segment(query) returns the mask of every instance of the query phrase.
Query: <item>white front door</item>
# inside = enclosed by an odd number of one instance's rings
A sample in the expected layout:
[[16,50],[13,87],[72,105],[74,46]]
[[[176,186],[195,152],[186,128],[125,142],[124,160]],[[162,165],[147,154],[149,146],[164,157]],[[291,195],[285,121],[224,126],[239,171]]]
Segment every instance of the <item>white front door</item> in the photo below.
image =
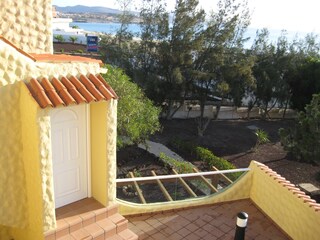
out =
[[87,169],[87,148],[86,140],[87,142],[86,129],[86,109],[85,105],[79,105],[77,106],[60,108],[52,110],[51,115],[51,132],[52,152],[53,170],[54,184],[55,204],[56,208],[63,206],[87,197],[88,196]]

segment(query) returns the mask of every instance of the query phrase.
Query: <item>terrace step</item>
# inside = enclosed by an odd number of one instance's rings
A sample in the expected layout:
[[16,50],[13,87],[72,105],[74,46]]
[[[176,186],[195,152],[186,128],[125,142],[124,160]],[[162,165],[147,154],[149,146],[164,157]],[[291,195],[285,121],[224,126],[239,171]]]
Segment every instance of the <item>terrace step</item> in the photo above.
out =
[[78,215],[58,220],[56,230],[45,232],[45,240],[91,240],[106,240],[104,239],[113,240],[134,240],[138,239],[138,236],[128,229],[128,220],[118,213],[118,205],[117,204],[104,208],[103,208]]

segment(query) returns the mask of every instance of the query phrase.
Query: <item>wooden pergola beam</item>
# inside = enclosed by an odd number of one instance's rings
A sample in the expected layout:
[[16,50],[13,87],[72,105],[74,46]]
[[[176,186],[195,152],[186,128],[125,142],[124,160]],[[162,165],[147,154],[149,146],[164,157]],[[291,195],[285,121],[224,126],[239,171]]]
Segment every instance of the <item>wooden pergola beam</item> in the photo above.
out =
[[[224,174],[222,172],[220,175],[227,181],[231,184],[234,182]],[[212,168],[216,171],[219,171],[219,169],[217,169],[217,168],[213,166]]]
[[[198,197],[197,196],[194,192],[184,180],[180,177],[178,177],[179,180],[182,185],[189,194],[194,197]],[[175,173],[174,174],[178,175],[178,172],[174,169],[171,170]]]
[[[142,191],[139,186],[137,182],[135,181],[133,181],[134,186],[136,191],[137,191],[138,195],[138,196],[140,200],[143,204],[146,204],[146,201],[143,195]],[[131,172],[129,172],[129,176],[132,178],[134,178],[135,177],[133,173]]]
[[[200,177],[205,184],[209,187],[212,192],[218,192],[217,188],[214,187],[204,176],[200,176]],[[194,168],[193,167],[193,171],[198,173],[199,172],[198,169]]]
[[[170,195],[162,183],[159,179],[156,179],[156,181],[161,190],[165,197],[168,201],[173,201],[172,197]],[[155,172],[152,170],[151,172],[153,176],[157,176]]]

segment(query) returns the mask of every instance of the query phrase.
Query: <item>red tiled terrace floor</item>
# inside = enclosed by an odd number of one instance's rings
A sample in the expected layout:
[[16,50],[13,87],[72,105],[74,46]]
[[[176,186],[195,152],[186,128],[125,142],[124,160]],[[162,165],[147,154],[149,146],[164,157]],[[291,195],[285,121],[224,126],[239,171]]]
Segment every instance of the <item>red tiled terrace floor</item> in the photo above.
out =
[[236,218],[237,213],[242,211],[247,212],[249,216],[245,239],[248,240],[275,240],[290,239],[267,217],[249,200],[243,200],[232,202],[212,205],[160,213],[131,216],[126,217],[129,221],[129,229],[138,235],[140,240],[146,239],[151,240],[202,240],[227,239],[233,240],[235,232]]

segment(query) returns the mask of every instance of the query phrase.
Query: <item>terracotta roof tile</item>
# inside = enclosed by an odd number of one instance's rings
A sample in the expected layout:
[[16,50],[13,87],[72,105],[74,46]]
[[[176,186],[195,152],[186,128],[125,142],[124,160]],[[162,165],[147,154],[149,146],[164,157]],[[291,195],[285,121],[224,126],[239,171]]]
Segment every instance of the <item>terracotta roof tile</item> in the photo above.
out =
[[99,91],[95,86],[86,76],[82,75],[80,76],[80,80],[85,86],[89,91],[98,101],[103,100],[105,100],[105,98]]
[[41,82],[35,79],[32,79],[26,84],[31,94],[37,102],[41,108],[45,108],[49,106],[56,107],[61,105],[65,105],[67,106],[71,104],[89,103],[93,101],[97,101],[108,100],[112,98],[117,99],[116,95],[112,94],[115,93],[109,85],[110,89],[106,88],[100,79],[104,79],[100,75],[96,76],[92,74],[90,74],[89,78],[83,75],[80,76],[80,81],[76,76],[65,77],[61,77],[61,80],[54,78],[50,80],[46,78],[42,78]]
[[41,84],[44,89],[46,94],[51,101],[53,103],[54,107],[61,105],[64,105],[64,103],[63,101],[58,94],[53,86],[48,79],[44,78],[43,78],[41,82]]
[[117,95],[111,87],[100,74],[96,77],[101,81],[99,82],[102,82],[105,87],[109,90],[116,99],[118,99],[118,96]]
[[90,93],[86,87],[87,86],[85,86],[81,83],[79,79],[73,76],[72,75],[69,79],[71,83],[75,86],[79,93],[81,93],[81,94],[86,100],[86,101],[90,103],[91,102],[96,100],[94,96]]
[[102,64],[102,61],[97,59],[90,58],[78,56],[69,55],[61,54],[38,54],[30,53],[29,55],[38,62],[84,62],[89,63],[87,62]]
[[52,81],[52,83],[58,94],[61,98],[63,100],[64,104],[69,105],[75,103],[76,103],[76,101],[69,93],[67,89],[57,78],[53,78]]
[[64,84],[64,85],[67,89],[71,96],[75,99],[76,103],[78,103],[78,104],[86,102],[86,99],[80,94],[82,93],[79,93],[76,87],[72,84],[70,80],[65,77],[62,77],[61,79],[61,83]]
[[304,192],[302,191],[293,184],[288,181],[284,181],[284,178],[282,177],[274,171],[265,165],[261,163],[258,163],[259,168],[271,177],[273,177],[275,181],[280,180],[278,183],[285,187],[294,195],[298,198],[303,200],[304,203],[309,205],[310,207],[314,208],[315,211],[320,211],[320,204],[318,203],[314,200]]
[[31,88],[33,90],[30,92],[34,94],[33,97],[38,100],[37,101],[40,106],[40,107],[45,108],[49,106],[53,106],[52,102],[50,100],[46,94],[45,91],[39,82],[35,79],[31,79],[29,89]]
[[90,73],[89,78],[93,83],[95,86],[107,99],[113,97],[111,96],[116,96],[116,94],[111,92],[110,91],[110,90],[102,83],[106,81],[103,78],[103,81],[102,81],[94,75]]

